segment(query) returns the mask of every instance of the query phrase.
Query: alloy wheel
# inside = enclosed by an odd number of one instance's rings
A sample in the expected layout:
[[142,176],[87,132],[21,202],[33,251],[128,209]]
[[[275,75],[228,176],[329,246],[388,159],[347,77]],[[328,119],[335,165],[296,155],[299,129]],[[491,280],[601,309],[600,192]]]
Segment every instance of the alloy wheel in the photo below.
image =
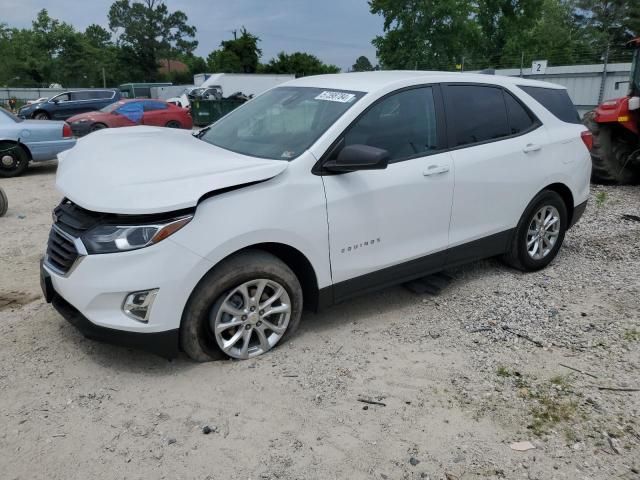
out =
[[276,345],[286,332],[291,314],[291,304],[289,295],[284,287],[276,281],[269,279],[255,279],[246,282],[234,288],[224,296],[223,302],[217,302],[210,315],[210,326],[215,336],[216,341],[221,350],[230,357],[241,359],[251,358],[262,354],[268,351]]
[[560,234],[560,214],[554,206],[548,205],[542,207],[536,212],[531,221],[527,233],[527,243],[526,243],[528,255],[535,260],[540,260],[546,257],[553,249],[557,241]]

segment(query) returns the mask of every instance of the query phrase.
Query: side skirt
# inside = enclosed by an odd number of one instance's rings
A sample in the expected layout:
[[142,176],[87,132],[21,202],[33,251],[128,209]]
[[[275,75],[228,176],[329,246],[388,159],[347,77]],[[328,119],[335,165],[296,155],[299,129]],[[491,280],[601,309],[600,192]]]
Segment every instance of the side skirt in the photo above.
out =
[[337,283],[332,286],[321,289],[319,293],[319,310],[355,297],[398,284],[403,283],[450,268],[502,254],[506,252],[515,229],[511,229],[502,232],[417,259]]

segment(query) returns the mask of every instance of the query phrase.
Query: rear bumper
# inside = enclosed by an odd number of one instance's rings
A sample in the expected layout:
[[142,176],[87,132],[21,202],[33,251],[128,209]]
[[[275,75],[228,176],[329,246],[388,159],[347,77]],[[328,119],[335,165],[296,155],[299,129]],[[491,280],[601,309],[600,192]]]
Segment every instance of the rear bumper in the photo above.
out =
[[587,205],[587,201],[584,201],[584,202],[574,207],[572,218],[570,223],[569,228],[573,227],[581,218],[583,215],[586,209]]
[[57,154],[69,149],[76,145],[76,139],[65,139],[63,140],[36,142],[25,142],[25,144],[29,150],[33,161],[43,161],[55,159]]

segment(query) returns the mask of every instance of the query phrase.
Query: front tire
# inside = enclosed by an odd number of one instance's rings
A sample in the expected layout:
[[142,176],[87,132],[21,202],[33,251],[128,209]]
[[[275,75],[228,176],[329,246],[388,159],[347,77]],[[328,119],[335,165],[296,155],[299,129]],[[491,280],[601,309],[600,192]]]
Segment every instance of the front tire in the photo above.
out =
[[90,129],[90,133],[91,133],[108,128],[108,127],[106,124],[102,123],[96,123],[92,125]]
[[50,117],[48,113],[43,111],[39,111],[34,114],[33,118],[37,120],[50,120]]
[[168,124],[164,125],[168,128],[174,128],[178,129],[181,128],[181,124],[180,122],[175,120],[172,120],[166,123]]
[[563,242],[568,223],[568,216],[567,207],[559,194],[549,190],[543,190],[530,203],[521,218],[512,237],[508,251],[503,257],[503,261],[514,268],[524,271],[537,271],[547,266],[556,256]]
[[6,213],[8,209],[8,200],[6,195],[2,188],[0,188],[0,217],[4,216]]
[[191,359],[202,362],[228,357],[240,359],[252,358],[261,355],[290,338],[297,329],[301,320],[303,301],[302,289],[296,276],[287,265],[275,256],[261,250],[247,250],[224,260],[204,277],[193,292],[185,308],[180,329],[180,340],[182,348]]

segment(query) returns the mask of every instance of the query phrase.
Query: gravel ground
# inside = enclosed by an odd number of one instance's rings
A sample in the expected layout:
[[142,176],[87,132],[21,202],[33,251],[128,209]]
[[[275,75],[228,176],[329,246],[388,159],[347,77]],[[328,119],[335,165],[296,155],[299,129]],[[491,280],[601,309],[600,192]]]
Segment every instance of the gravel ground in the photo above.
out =
[[[129,479],[434,479],[455,480],[481,478],[566,479],[640,479],[640,391],[640,379],[640,320],[637,306],[640,295],[640,222],[621,215],[640,215],[640,188],[595,186],[585,218],[568,234],[557,260],[544,271],[524,275],[489,259],[450,272],[454,279],[438,296],[416,295],[399,286],[331,308],[320,314],[306,314],[296,338],[267,355],[253,360],[195,364],[183,358],[170,362],[150,355],[86,340],[44,303],[39,294],[37,264],[47,237],[51,210],[60,199],[53,187],[54,162],[31,168],[25,177],[1,181],[10,199],[9,213],[0,220],[0,467],[2,479],[124,478]],[[515,451],[513,442],[530,442],[533,450]]]

